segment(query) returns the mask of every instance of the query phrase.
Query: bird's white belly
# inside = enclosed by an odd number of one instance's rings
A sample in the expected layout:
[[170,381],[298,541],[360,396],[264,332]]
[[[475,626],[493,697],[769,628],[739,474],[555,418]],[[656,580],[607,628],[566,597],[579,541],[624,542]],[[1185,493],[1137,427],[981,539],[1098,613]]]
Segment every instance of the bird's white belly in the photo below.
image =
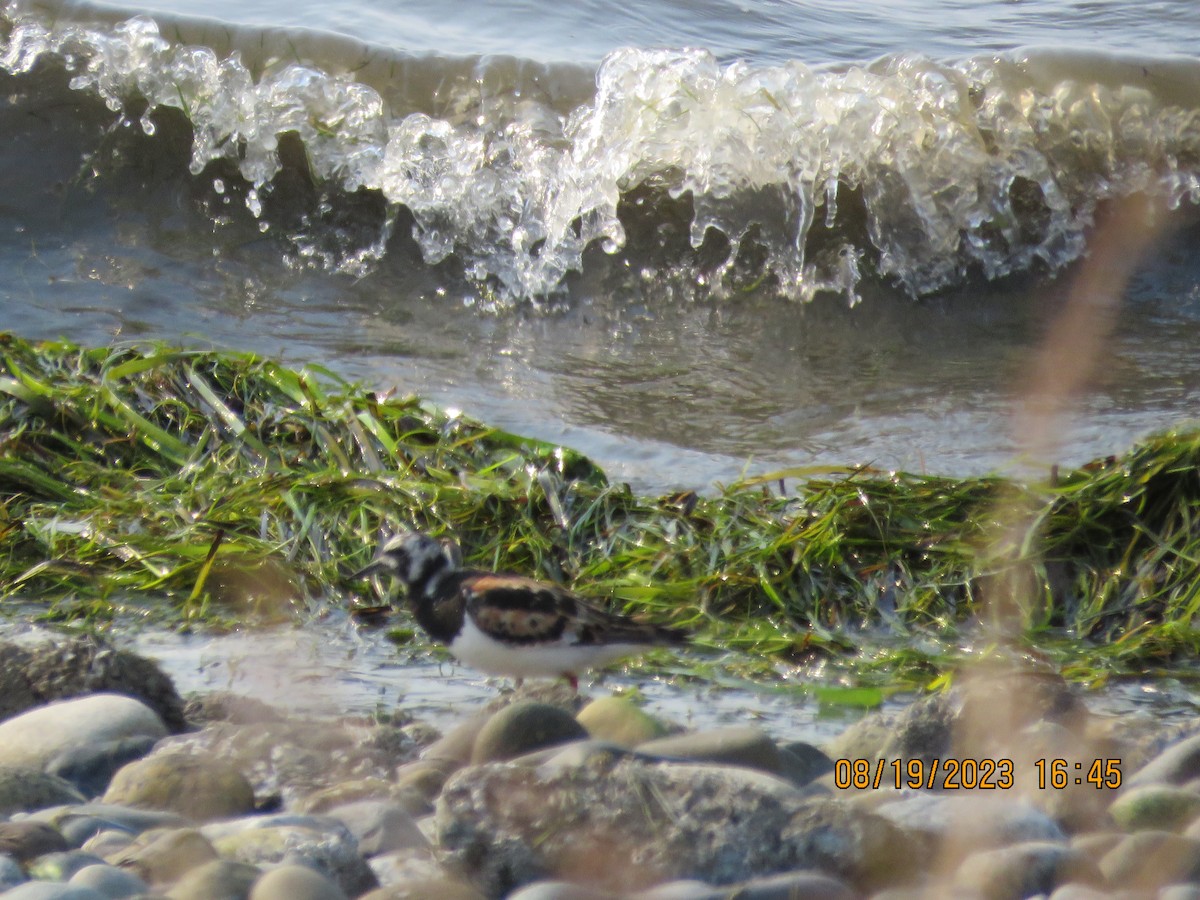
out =
[[591,645],[572,645],[565,642],[550,642],[538,644],[512,645],[497,641],[478,629],[467,618],[461,632],[449,645],[450,652],[463,663],[488,674],[522,677],[555,677],[605,665],[618,659],[650,649],[646,646],[631,644]]

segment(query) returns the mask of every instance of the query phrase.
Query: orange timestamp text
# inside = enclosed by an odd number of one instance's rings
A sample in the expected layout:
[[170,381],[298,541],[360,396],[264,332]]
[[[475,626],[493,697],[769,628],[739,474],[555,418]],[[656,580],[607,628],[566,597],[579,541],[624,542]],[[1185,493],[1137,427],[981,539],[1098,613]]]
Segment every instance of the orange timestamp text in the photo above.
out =
[[[929,760],[915,758],[911,759],[837,759],[834,765],[834,786],[839,789],[904,788],[934,790],[1009,790],[1017,787],[1017,767],[1013,760],[1005,758],[937,758]],[[1122,785],[1121,759],[1093,759],[1088,761],[1042,758],[1032,763],[1037,789],[1063,790],[1070,786],[1088,785],[1100,789],[1116,789]]]

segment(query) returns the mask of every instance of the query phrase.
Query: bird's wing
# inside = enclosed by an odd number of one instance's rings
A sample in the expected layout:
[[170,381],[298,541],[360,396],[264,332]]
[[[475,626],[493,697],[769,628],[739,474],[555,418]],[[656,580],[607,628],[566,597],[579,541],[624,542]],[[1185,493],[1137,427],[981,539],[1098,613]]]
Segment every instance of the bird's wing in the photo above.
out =
[[687,639],[683,632],[638,622],[630,617],[610,612],[564,588],[521,576],[486,573],[477,573],[464,578],[462,587],[467,599],[467,611],[480,629],[512,642],[529,643],[560,641],[580,645],[631,643],[637,644],[680,643]]

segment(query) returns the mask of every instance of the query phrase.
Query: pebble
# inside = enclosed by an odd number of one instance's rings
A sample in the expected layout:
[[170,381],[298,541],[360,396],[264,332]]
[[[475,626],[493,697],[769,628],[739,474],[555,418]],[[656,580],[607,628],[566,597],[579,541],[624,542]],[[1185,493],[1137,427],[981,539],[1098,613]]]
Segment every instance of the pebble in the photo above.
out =
[[506,900],[620,900],[619,895],[588,886],[565,881],[539,881],[511,893]]
[[[437,769],[435,765],[417,762],[400,767],[394,779],[370,777],[340,782],[314,791],[295,804],[295,811],[306,814],[320,814],[338,806],[361,801],[386,801],[394,803],[413,815],[420,815],[432,811],[432,801],[440,791],[447,774]],[[420,767],[422,773],[428,772],[428,783],[424,783],[412,767]]]
[[255,816],[208,824],[201,828],[201,833],[210,840],[221,857],[268,868],[286,862],[303,862],[330,877],[350,896],[356,896],[376,886],[376,877],[358,850],[357,841],[345,825],[333,818],[322,816],[305,816],[283,813]]
[[127,738],[146,737],[157,740],[167,735],[168,730],[158,715],[144,703],[124,695],[101,693],[79,698],[54,702],[31,710],[0,723],[0,766],[20,767],[43,771],[47,765],[67,751],[82,746],[94,746]]
[[114,830],[105,830],[94,835],[85,842],[80,848],[102,858],[109,859],[116,857],[131,846],[135,836],[129,832]]
[[70,846],[62,834],[48,823],[28,820],[0,822],[0,853],[18,861],[23,862],[46,853],[68,850]]
[[412,816],[400,806],[380,801],[361,801],[329,809],[327,815],[345,825],[357,840],[358,851],[368,858],[397,850],[428,849],[430,844]]
[[1122,792],[1110,805],[1108,811],[1113,821],[1120,827],[1128,831],[1143,829],[1172,830],[1181,830],[1200,815],[1200,796],[1188,790],[1168,784],[1149,783]]
[[478,730],[471,754],[471,764],[477,764],[507,760],[542,749],[587,737],[587,731],[573,716],[558,706],[529,700],[514,703],[498,711]]
[[125,649],[115,648],[104,639],[91,634],[61,638],[28,649],[26,658],[22,663],[24,678],[28,680],[34,694],[43,702],[103,693],[126,695],[138,699],[153,710],[173,733],[186,728],[182,702],[170,678],[166,676],[155,662]]
[[197,830],[186,828],[181,829],[153,830],[139,835],[130,846],[114,857],[109,858],[109,862],[134,872],[151,886],[173,883],[193,869],[215,860],[219,857],[211,843]]
[[114,774],[124,765],[147,755],[158,741],[155,737],[142,735],[68,748],[52,758],[45,764],[45,771],[63,778],[69,782],[86,797],[95,797],[103,794]]
[[69,881],[70,885],[89,887],[114,900],[130,897],[149,892],[149,887],[142,879],[127,870],[105,864],[99,864],[85,867],[76,872]]
[[165,896],[171,900],[214,900],[218,898],[236,900],[247,898],[254,884],[262,875],[261,870],[250,864],[229,860],[219,859],[205,863],[190,870],[167,891]]
[[2,896],[4,900],[110,900],[105,895],[89,887],[42,881],[30,881],[5,892]]
[[[464,872],[489,895],[496,896],[556,872],[586,873],[589,882],[612,891],[632,891],[669,877],[690,877],[725,885],[781,870],[836,864],[858,873],[897,867],[896,855],[910,856],[907,839],[885,820],[835,803],[813,805],[792,784],[770,775],[741,767],[692,764],[650,764],[634,759],[620,759],[611,765],[539,770],[495,763],[461,770],[447,784],[436,806],[436,841],[448,865]],[[597,852],[595,835],[604,835],[604,852]]]
[[782,763],[778,747],[766,732],[754,726],[727,726],[721,728],[666,737],[640,744],[637,748],[641,753],[672,759],[682,759],[741,766],[775,774],[781,773]]
[[105,803],[173,812],[199,822],[242,815],[254,811],[254,790],[245,777],[229,763],[211,756],[171,751],[128,763],[115,774],[103,798]]
[[59,805],[83,803],[85,799],[70,783],[61,778],[32,769],[0,765],[0,817],[9,816],[18,812],[31,812]]
[[666,735],[667,727],[634,703],[624,698],[610,696],[596,699],[588,704],[576,715],[576,719],[587,731],[592,738],[606,741],[629,748]]
[[940,857],[957,860],[969,852],[1025,842],[1066,840],[1064,832],[1050,816],[1023,801],[1011,799],[1001,794],[974,795],[966,793],[921,792],[911,796],[877,805],[875,812],[909,834],[920,835],[927,843],[937,846]]
[[480,732],[491,719],[491,714],[481,713],[468,718],[453,728],[442,737],[428,746],[421,752],[420,760],[438,765],[445,771],[451,773],[471,762],[475,744]]
[[464,882],[449,878],[436,878],[410,881],[379,888],[363,895],[359,900],[434,900],[487,900],[484,894]]
[[27,874],[32,878],[51,881],[64,881],[69,879],[78,871],[91,865],[104,864],[104,860],[92,854],[77,850],[48,853],[29,861],[26,865]]
[[1135,788],[1150,784],[1184,784],[1200,776],[1200,733],[1168,747],[1124,781],[1125,788]]
[[94,835],[107,830],[118,830],[131,834],[135,834],[154,828],[177,828],[191,824],[189,820],[175,813],[151,810],[143,810],[102,803],[89,803],[55,807],[31,814],[29,819],[46,822],[59,830],[72,845],[81,845]]
[[1200,840],[1167,831],[1144,830],[1129,835],[1101,858],[1099,867],[1108,883],[1134,888],[1150,889],[1200,878]]
[[[430,742],[430,730],[400,717],[380,728],[364,718],[311,723],[275,717],[266,723],[233,697],[207,706],[210,724],[202,731],[166,738],[159,716],[129,697],[97,695],[33,708],[0,726],[101,700],[155,721],[154,734],[93,737],[47,756],[39,769],[0,768],[0,900],[210,900],[219,896],[247,900],[484,900],[692,900],[873,897],[882,900],[911,900],[936,892],[956,898],[1086,900],[1123,897],[1200,900],[1200,772],[1193,771],[1188,739],[1162,752],[1137,774],[1147,781],[1118,792],[1092,790],[1082,807],[1054,794],[827,790],[832,760],[807,743],[778,744],[764,729],[746,724],[664,737],[667,727],[627,699],[607,697],[585,705],[518,697]],[[889,721],[873,739],[878,746],[933,747],[964,714],[943,697]],[[1070,691],[1050,683],[1040,701],[1051,722],[1016,721],[1015,739],[1037,745],[1083,740]],[[956,702],[970,705],[995,693],[976,686]]]
[[323,875],[307,867],[299,865],[284,865],[266,872],[254,885],[249,895],[249,900],[347,900],[347,896],[338,886]]
[[724,900],[733,891],[727,890],[716,891],[712,885],[692,879],[684,879],[663,883],[639,892],[629,895],[629,900]]
[[368,862],[380,885],[387,886],[398,883],[441,878],[445,873],[437,861],[432,850],[402,850],[378,855],[369,859]]
[[[841,881],[816,872],[800,871],[751,880],[737,885],[735,896],[740,900],[792,900],[797,897],[806,900],[855,900],[857,893]],[[727,896],[727,894],[712,898]]]
[[6,890],[25,881],[26,877],[18,861],[10,855],[0,855],[0,891]]
[[804,742],[791,742],[780,747],[779,751],[781,767],[779,772],[799,786],[807,785],[824,775],[834,770],[834,761],[818,748]]
[[1019,900],[1040,894],[1049,894],[1059,885],[1075,881],[1098,884],[1101,880],[1099,871],[1083,853],[1062,843],[1033,841],[976,853],[967,857],[957,871],[954,882],[956,889],[976,893],[990,900]]

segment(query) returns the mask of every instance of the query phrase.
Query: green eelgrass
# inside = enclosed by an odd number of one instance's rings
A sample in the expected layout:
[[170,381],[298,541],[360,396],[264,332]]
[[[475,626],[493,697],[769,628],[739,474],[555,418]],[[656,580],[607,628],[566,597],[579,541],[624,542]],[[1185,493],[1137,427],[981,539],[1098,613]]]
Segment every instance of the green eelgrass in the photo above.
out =
[[[998,477],[958,479],[858,470],[788,473],[745,480],[706,496],[638,497],[571,450],[523,438],[433,409],[414,397],[379,398],[316,366],[299,372],[255,356],[140,345],[92,350],[0,334],[0,596],[38,602],[47,617],[99,619],[123,609],[182,623],[279,614],[367,591],[345,577],[368,560],[382,531],[404,525],[456,538],[472,564],[519,571],[612,599],[637,614],[697,630],[700,645],[747,651],[712,677],[753,677],[819,658],[868,679],[928,682],[969,645],[996,651],[1047,654],[1074,676],[1096,680],[1113,673],[1186,670],[1200,646],[1193,620],[1200,602],[1200,432],[1160,434],[1120,457],[1064,474],[1051,486],[1026,486]],[[705,675],[702,660],[681,674]]]

